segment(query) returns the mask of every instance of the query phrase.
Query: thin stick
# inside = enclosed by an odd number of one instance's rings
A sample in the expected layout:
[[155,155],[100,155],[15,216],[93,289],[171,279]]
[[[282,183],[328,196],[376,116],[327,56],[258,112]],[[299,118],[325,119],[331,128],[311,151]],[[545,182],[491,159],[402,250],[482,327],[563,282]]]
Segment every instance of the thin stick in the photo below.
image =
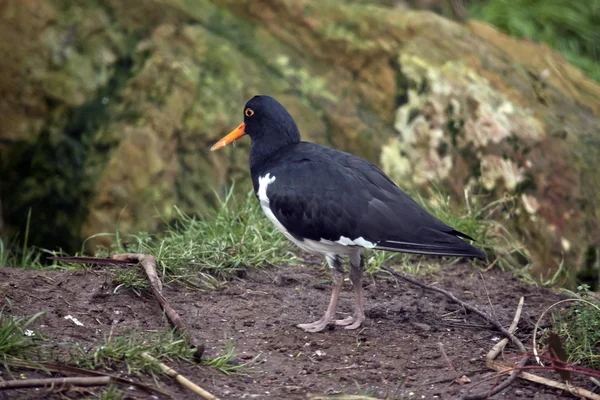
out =
[[487,287],[485,280],[481,272],[479,272],[480,277],[482,281],[483,285],[485,291],[489,306],[490,306],[490,311],[495,321],[496,320],[497,320],[491,300]]
[[81,257],[49,257],[49,259],[66,262],[103,265],[141,265],[144,269],[149,280],[152,291],[164,312],[173,326],[180,332],[184,334],[188,337],[190,344],[194,347],[195,351],[194,357],[198,360],[201,360],[204,350],[204,345],[191,336],[178,313],[168,304],[162,293],[162,283],[156,271],[156,257],[149,255],[138,253],[127,253],[123,254],[117,254],[109,258]]
[[97,371],[83,369],[65,365],[46,362],[38,362],[34,363],[21,360],[4,360],[5,363],[11,366],[23,368],[27,368],[37,370],[52,371],[56,372],[78,374],[96,377],[109,377],[112,382],[135,387],[146,392],[159,395],[166,396],[168,397],[168,394],[156,388],[123,378]]
[[330,368],[322,370],[317,372],[317,374],[323,374],[331,372],[333,372],[341,370],[353,369],[358,367],[357,364],[353,364],[348,366],[342,367]]
[[451,293],[443,289],[428,285],[423,283],[403,274],[397,272],[386,266],[382,266],[381,269],[389,273],[395,277],[403,280],[427,290],[438,292],[444,295],[454,302],[468,310],[476,314],[489,323],[504,335],[512,340],[522,353],[526,352],[524,345],[497,321],[493,319],[483,312],[472,306],[458,299]]
[[[596,394],[585,389],[566,384],[526,372],[521,372],[520,377],[526,380],[537,383],[563,390],[570,392],[576,396],[583,397],[594,400],[600,400],[600,395]],[[499,372],[510,372],[516,369],[511,366],[495,360],[488,360],[486,363],[489,367]]]
[[[488,353],[486,357],[488,360],[492,360],[496,358],[504,348],[508,342],[508,338],[504,338],[495,345],[492,348]],[[508,330],[512,334],[514,334],[521,316],[522,310],[524,303],[524,297],[521,297],[513,320]]]
[[134,261],[138,263],[143,267],[150,282],[150,285],[153,293],[169,320],[179,332],[187,335],[191,345],[195,348],[195,358],[200,360],[204,351],[204,345],[200,343],[188,333],[187,328],[179,314],[171,307],[165,298],[162,293],[162,283],[158,277],[156,270],[156,256],[134,253],[114,254],[111,259],[130,262]]
[[439,342],[437,344],[439,350],[446,362],[450,370],[452,370],[456,372],[458,372],[452,363],[444,349],[443,343]]
[[182,385],[203,398],[207,400],[220,400],[220,399],[192,382],[183,376],[173,369],[164,364],[160,362],[149,354],[145,352],[141,354],[142,358],[153,362],[157,364],[161,369],[165,373],[173,378]]
[[[403,274],[397,272],[386,266],[381,266],[382,269],[395,277],[403,280],[427,290],[438,292],[444,295],[454,302],[460,305],[466,309],[476,314],[488,322],[514,343],[523,354],[527,352],[522,342],[506,329],[496,320],[474,307],[458,299],[451,293],[445,290],[425,284]],[[498,393],[511,385],[517,378],[520,372],[518,368],[524,367],[528,360],[528,356],[524,356],[517,364],[515,371],[501,384],[496,386],[491,390],[484,393],[477,393],[470,395],[466,395],[461,398],[464,400],[477,400],[486,399]]]
[[27,388],[40,388],[38,387],[52,388],[58,386],[60,387],[70,385],[85,387],[94,386],[104,386],[110,384],[112,380],[108,375],[103,377],[71,377],[57,378],[35,379],[16,380],[0,381],[0,390],[20,389]]
[[540,323],[547,312],[551,309],[560,304],[568,302],[582,302],[595,308],[600,312],[600,307],[599,307],[592,303],[586,300],[580,299],[564,299],[553,304],[546,309],[541,315],[536,322],[534,329],[533,336],[533,351],[537,364],[543,365],[538,354],[537,346],[536,341],[537,332]]

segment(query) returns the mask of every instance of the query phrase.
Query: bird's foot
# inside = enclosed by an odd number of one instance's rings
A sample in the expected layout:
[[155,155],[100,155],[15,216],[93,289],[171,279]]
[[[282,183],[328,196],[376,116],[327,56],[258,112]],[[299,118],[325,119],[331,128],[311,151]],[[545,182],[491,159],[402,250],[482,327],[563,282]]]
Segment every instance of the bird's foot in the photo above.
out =
[[352,330],[359,328],[365,320],[365,316],[361,314],[358,318],[354,316],[350,316],[344,319],[339,320],[335,320],[335,324],[339,326],[344,326],[345,329]]
[[339,319],[334,321],[335,325],[340,326],[346,326],[350,325],[354,323],[356,319],[354,316],[348,316],[348,317],[343,319]]
[[320,332],[326,328],[329,322],[328,320],[324,320],[322,319],[312,323],[301,324],[295,325],[298,327],[302,329],[307,332],[312,333]]

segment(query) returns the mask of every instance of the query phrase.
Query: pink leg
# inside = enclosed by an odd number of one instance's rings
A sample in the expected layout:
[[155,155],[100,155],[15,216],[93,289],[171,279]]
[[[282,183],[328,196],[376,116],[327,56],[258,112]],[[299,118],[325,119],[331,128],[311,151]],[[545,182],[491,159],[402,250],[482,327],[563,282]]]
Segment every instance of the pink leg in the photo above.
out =
[[350,330],[359,328],[365,320],[364,309],[364,292],[362,286],[362,280],[364,265],[364,258],[359,250],[357,252],[350,255],[351,270],[350,275],[350,279],[353,285],[353,290],[355,299],[354,314],[344,319],[335,321],[335,325],[345,326],[345,329],[350,329]]
[[327,260],[332,270],[332,276],[333,280],[332,287],[332,292],[328,308],[322,318],[312,323],[299,324],[296,326],[308,332],[314,333],[322,331],[329,323],[332,320],[337,308],[339,297],[341,291],[343,280],[343,274],[339,257],[331,258],[327,256]]

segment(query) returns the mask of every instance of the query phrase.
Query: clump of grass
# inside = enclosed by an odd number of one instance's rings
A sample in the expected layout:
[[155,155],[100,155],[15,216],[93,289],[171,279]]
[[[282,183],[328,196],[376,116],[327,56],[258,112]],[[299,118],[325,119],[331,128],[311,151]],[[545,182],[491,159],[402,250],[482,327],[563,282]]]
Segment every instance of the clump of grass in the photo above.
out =
[[[235,198],[233,187],[222,200],[218,209],[203,216],[190,216],[176,208],[177,218],[169,223],[169,228],[164,232],[155,236],[145,233],[128,236],[123,240],[117,232],[113,251],[151,254],[157,257],[159,271],[169,281],[205,286],[219,286],[219,280],[235,274],[245,267],[260,268],[271,265],[294,262],[296,259],[287,240],[264,215],[251,191],[242,202]],[[145,286],[139,274],[128,274],[120,272],[116,280],[124,287],[139,289]],[[107,256],[110,252],[104,249],[99,256]]]
[[131,333],[126,335],[114,337],[110,336],[101,344],[87,350],[77,346],[71,354],[71,363],[78,367],[88,369],[114,369],[118,365],[125,364],[129,374],[143,372],[156,373],[160,371],[154,363],[141,357],[142,353],[146,352],[158,360],[180,360],[188,362],[193,362],[194,351],[184,337],[173,331]]
[[43,267],[42,260],[42,251],[35,247],[29,246],[29,238],[31,215],[31,209],[30,209],[27,217],[23,239],[23,243],[19,246],[17,246],[16,242],[11,245],[6,245],[0,236],[0,267],[26,268],[39,269]]
[[17,317],[6,315],[4,309],[0,309],[0,359],[4,360],[9,358],[18,359],[25,359],[31,354],[31,350],[36,346],[36,340],[40,339],[40,335],[30,328],[33,322],[44,313],[41,312],[29,317]]
[[167,233],[166,237],[160,241],[157,256],[172,268],[175,273],[182,269],[206,272],[218,277],[231,274],[243,267],[260,267],[290,262],[295,259],[288,241],[263,214],[252,192],[248,193],[245,200],[240,204],[235,200],[232,189],[227,195],[218,210],[205,218],[190,217],[180,212],[177,222]]
[[553,329],[564,340],[564,347],[570,363],[584,365],[600,370],[600,300],[592,298],[589,294],[589,288],[586,284],[578,287],[578,292],[570,292],[573,297],[587,300],[587,302],[581,301],[576,301],[573,306],[557,316],[554,321]]
[[231,343],[227,343],[225,347],[224,353],[221,355],[216,357],[203,360],[203,364],[210,366],[228,375],[237,372],[248,364],[236,362],[236,356],[235,347]]
[[122,391],[115,385],[110,385],[106,387],[101,394],[99,394],[98,400],[120,400],[126,397],[126,393]]
[[117,269],[114,273],[112,280],[117,286],[114,288],[113,293],[117,293],[122,289],[130,289],[139,296],[141,295],[141,291],[149,287],[148,278],[144,276],[143,271],[139,268],[129,268],[125,269]]

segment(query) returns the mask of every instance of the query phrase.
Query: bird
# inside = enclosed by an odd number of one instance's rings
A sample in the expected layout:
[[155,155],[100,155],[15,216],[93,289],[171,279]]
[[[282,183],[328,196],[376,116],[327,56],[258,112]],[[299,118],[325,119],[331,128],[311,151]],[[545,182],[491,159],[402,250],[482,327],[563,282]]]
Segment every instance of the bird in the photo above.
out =
[[[332,290],[328,306],[323,316],[318,321],[296,325],[308,333],[321,332],[331,323],[350,329],[358,329],[365,320],[365,306],[362,280],[365,267],[364,249],[442,256],[452,256],[485,259],[486,253],[462,239],[474,241],[471,237],[447,225],[423,209],[419,204],[406,194],[377,166],[357,156],[321,145],[303,141],[296,123],[285,107],[272,97],[258,94],[245,103],[243,122],[211,147],[211,152],[220,149],[246,135],[250,137],[249,165],[255,195],[266,217],[292,242],[304,251],[324,257],[332,273]],[[349,257],[350,269],[349,277],[353,288],[354,305],[352,315],[342,319],[334,319],[344,278],[343,257]]]

